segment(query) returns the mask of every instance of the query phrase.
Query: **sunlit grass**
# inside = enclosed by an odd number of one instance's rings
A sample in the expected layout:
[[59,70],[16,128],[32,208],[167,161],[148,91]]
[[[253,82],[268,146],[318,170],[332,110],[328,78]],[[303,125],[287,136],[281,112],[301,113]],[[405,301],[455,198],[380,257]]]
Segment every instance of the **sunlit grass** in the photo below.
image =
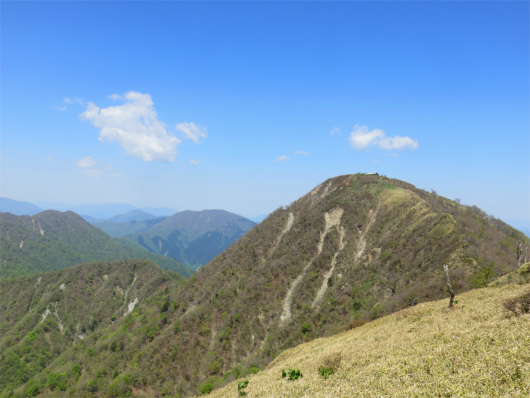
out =
[[[247,397],[530,397],[530,314],[516,317],[503,309],[502,302],[527,290],[529,286],[508,285],[477,290],[460,295],[459,302],[452,311],[447,310],[448,300],[421,304],[377,320],[355,329],[329,338],[315,340],[282,353],[263,371],[249,378]],[[336,372],[325,379],[320,375],[319,368],[332,355],[340,356],[341,360]],[[236,397],[238,393],[236,381],[210,393],[210,397]],[[282,380],[281,370],[291,367],[299,368],[304,377],[295,381]]]

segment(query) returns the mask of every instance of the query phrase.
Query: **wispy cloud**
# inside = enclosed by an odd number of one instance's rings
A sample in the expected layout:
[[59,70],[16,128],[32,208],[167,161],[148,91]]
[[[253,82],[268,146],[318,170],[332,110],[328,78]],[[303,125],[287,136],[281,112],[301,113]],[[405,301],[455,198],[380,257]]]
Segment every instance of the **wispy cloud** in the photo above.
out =
[[100,170],[95,168],[94,165],[95,166],[97,162],[98,161],[90,156],[87,156],[83,158],[74,163],[82,169],[81,174],[87,176],[95,178],[97,178],[101,177],[101,172]]
[[177,153],[177,145],[182,141],[167,130],[166,125],[159,120],[150,95],[132,91],[122,95],[112,94],[111,98],[117,101],[121,100],[125,101],[122,105],[100,108],[96,105],[89,102],[85,111],[80,114],[81,118],[89,121],[96,127],[100,129],[99,141],[117,141],[127,154],[141,159],[145,161],[162,160],[173,161]]
[[362,150],[373,146],[377,146],[382,149],[387,150],[401,150],[408,149],[413,150],[418,147],[418,142],[406,136],[404,137],[399,136],[387,137],[384,131],[379,129],[369,130],[367,126],[363,126],[355,125],[350,135],[349,139],[352,146],[357,150]]
[[101,171],[97,169],[93,168],[88,168],[82,170],[81,174],[91,177],[96,178],[100,178],[101,176]]
[[201,161],[199,160],[191,159],[190,158],[189,163],[196,165],[202,164],[201,163]]
[[76,164],[79,167],[84,168],[88,168],[92,167],[96,164],[96,160],[90,156],[87,156],[77,161]]
[[340,128],[335,126],[331,131],[330,134],[331,136],[336,135],[342,135]]
[[289,159],[290,158],[284,155],[283,155],[281,156],[280,156],[274,159],[275,162],[280,162],[285,161]]
[[308,152],[300,150],[298,150],[293,154],[298,155],[308,156],[309,154]]
[[70,98],[66,97],[65,97],[63,101],[64,103],[68,104],[72,104],[73,102]]
[[118,178],[122,178],[123,176],[123,174],[119,173],[115,173],[111,174],[111,177]]
[[50,156],[46,159],[51,163],[58,163],[58,160]]
[[206,129],[203,127],[196,126],[193,122],[189,123],[185,122],[184,123],[180,123],[175,126],[176,130],[182,132],[186,138],[191,139],[195,144],[199,144],[200,140],[207,137]]

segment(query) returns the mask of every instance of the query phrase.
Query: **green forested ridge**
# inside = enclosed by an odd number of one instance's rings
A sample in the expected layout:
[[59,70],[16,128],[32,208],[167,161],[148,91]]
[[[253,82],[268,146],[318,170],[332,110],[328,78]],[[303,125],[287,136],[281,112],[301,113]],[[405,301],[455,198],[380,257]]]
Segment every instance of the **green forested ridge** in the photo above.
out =
[[[2,390],[5,396],[39,394],[50,397],[64,387],[73,396],[150,396],[155,395],[184,396],[197,394],[264,367],[283,350],[316,338],[331,335],[403,308],[447,296],[442,264],[448,264],[457,295],[472,288],[484,286],[496,278],[517,268],[517,248],[520,240],[528,245],[528,240],[519,232],[473,207],[464,206],[400,181],[372,175],[347,175],[328,180],[286,208],[280,208],[182,284],[159,283],[164,294],[155,289],[154,299],[141,298],[132,313],[125,316],[118,310],[112,323],[96,327],[82,339],[72,340],[47,368],[40,370],[23,385]],[[26,312],[21,312],[8,329],[13,333],[18,332],[18,341],[31,340],[30,329],[37,327],[48,305],[65,296],[57,295],[43,303],[30,321]],[[2,358],[2,366],[24,370],[24,347]],[[64,300],[64,313],[75,316]],[[119,299],[117,290],[102,290]],[[29,278],[25,289],[35,285],[35,279]],[[61,306],[57,304],[58,318],[62,320]],[[124,291],[129,282],[125,281],[118,286]],[[56,334],[60,332],[58,325],[51,324]],[[98,279],[93,288],[105,285]],[[19,326],[24,318],[28,323],[26,327]],[[9,347],[19,343],[10,340]]]
[[190,269],[170,258],[163,257],[113,239],[97,228],[92,226],[75,213],[48,210],[32,216],[16,216],[10,213],[0,213],[1,277],[8,278],[60,269],[80,263],[98,260],[110,260],[135,257],[151,259],[163,268],[175,271],[186,277],[192,273]]
[[126,222],[104,221],[100,221],[92,224],[102,230],[106,233],[112,237],[122,237],[140,232],[145,230],[157,223],[165,219],[165,217],[159,217],[154,219],[144,220],[134,220]]
[[[81,382],[92,372],[99,377],[112,378],[114,372],[123,367],[123,357],[116,357],[106,362],[104,353],[100,353],[101,344],[112,353],[121,353],[125,344],[131,352],[136,352],[147,340],[151,340],[163,324],[162,318],[168,309],[169,302],[168,293],[184,280],[181,276],[171,271],[164,271],[151,261],[138,259],[126,259],[112,262],[99,262],[80,265],[45,274],[21,277],[15,280],[1,281],[2,301],[1,305],[2,319],[0,326],[0,352],[1,396],[10,396],[16,388],[36,375],[35,380],[22,395],[33,395],[40,391],[50,390],[63,391],[73,384]],[[140,322],[135,322],[138,315],[140,310],[144,315]],[[45,369],[51,363],[51,369]],[[90,396],[90,386],[87,391]]]
[[[245,218],[223,210],[206,210],[202,211],[184,211],[165,218],[155,223],[154,220],[125,224],[121,227],[104,223],[96,225],[107,231],[117,233],[147,249],[152,252],[172,258],[192,268],[196,269],[210,261],[214,258],[253,227],[255,223]],[[138,229],[127,236],[122,235],[128,229]]]

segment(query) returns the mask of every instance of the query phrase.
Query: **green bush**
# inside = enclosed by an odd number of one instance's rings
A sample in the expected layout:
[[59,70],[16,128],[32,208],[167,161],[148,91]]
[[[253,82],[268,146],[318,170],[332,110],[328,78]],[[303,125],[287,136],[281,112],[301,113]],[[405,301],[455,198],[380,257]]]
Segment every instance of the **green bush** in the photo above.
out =
[[201,395],[205,395],[210,393],[213,389],[213,384],[208,382],[208,383],[203,384],[200,388]]
[[241,382],[238,382],[238,388],[239,396],[244,396],[248,393],[247,392],[242,390],[247,387],[249,383],[249,381],[247,380],[245,380]]
[[40,390],[39,386],[36,384],[30,383],[26,388],[24,392],[25,396],[29,397],[33,397],[39,394]]
[[305,334],[310,332],[311,330],[311,324],[307,322],[305,322],[301,324],[302,332],[303,333]]
[[300,370],[296,368],[290,368],[287,370],[282,370],[282,378],[286,378],[286,376],[289,381],[293,381],[303,377],[303,376]]
[[62,391],[66,391],[68,387],[66,381],[66,373],[50,373],[47,378],[47,385],[51,390],[55,390],[58,389]]
[[336,371],[340,364],[343,356],[339,353],[334,353],[325,357],[320,367],[319,366],[319,371],[322,377],[326,379],[332,374]]

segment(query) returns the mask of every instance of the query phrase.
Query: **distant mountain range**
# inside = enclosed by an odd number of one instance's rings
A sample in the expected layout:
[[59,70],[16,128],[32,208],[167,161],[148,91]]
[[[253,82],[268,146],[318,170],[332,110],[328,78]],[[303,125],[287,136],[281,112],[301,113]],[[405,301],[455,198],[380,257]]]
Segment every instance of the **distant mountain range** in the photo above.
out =
[[17,216],[10,213],[0,213],[0,253],[3,261],[1,279],[62,269],[76,264],[98,260],[103,261],[124,258],[141,258],[153,260],[162,268],[175,271],[187,278],[192,271],[187,267],[171,258],[152,253],[126,240],[113,239],[99,229],[91,225],[75,213],[49,210],[30,216]]
[[[177,213],[168,208],[153,208],[137,209],[128,204],[111,204],[70,206],[58,203],[47,203],[46,205],[61,209],[72,209],[86,221],[92,224],[114,238],[123,238],[128,242],[126,246],[146,249],[155,254],[174,259],[178,262],[187,266],[194,270],[205,264],[214,258],[253,227],[256,223],[241,216],[222,210],[188,211]],[[33,215],[42,211],[40,208],[30,203],[17,201],[2,197],[0,204],[5,211],[17,215]]]
[[[202,211],[186,211],[177,213],[169,217],[140,221],[133,221],[123,224],[121,228],[115,223],[111,224],[107,222],[94,224],[110,234],[120,233],[124,238],[136,243],[154,253],[173,258],[194,270],[209,262],[242,236],[254,226],[254,222],[243,217],[223,210],[206,210]],[[125,234],[129,230],[137,230],[129,234]]]
[[9,212],[15,215],[33,215],[44,210],[35,205],[28,202],[18,201],[4,197],[0,197],[0,212]]

